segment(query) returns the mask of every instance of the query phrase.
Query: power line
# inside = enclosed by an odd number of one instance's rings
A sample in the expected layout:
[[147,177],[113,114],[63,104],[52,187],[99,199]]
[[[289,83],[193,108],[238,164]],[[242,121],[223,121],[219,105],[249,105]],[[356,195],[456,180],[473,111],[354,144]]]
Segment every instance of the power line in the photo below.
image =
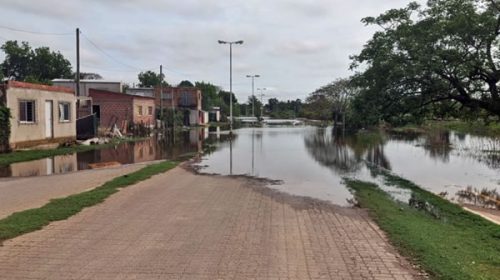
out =
[[32,31],[14,28],[0,25],[0,29],[3,29],[18,32],[33,34],[42,35],[61,36],[73,35],[73,33],[72,32],[62,33],[44,32]]
[[82,32],[83,37],[98,50],[103,54],[109,58],[117,63],[127,67],[133,69],[137,71],[141,71],[141,69],[130,65],[122,62],[119,60],[115,58],[106,52],[89,38]]

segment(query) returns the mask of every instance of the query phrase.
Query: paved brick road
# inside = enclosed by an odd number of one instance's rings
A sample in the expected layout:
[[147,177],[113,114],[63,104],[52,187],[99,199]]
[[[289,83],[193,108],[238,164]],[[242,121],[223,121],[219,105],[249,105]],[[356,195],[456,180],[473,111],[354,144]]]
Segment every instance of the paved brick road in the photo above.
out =
[[253,185],[246,179],[227,178],[195,175],[181,168],[175,169],[123,190],[109,198],[105,203],[85,210],[68,220],[54,223],[44,229],[5,242],[0,249],[0,279],[371,279],[414,279],[415,271],[411,270],[409,264],[398,256],[388,244],[380,231],[361,210],[340,208],[306,199],[296,198]]
[[40,207],[44,205],[54,198],[63,197],[97,187],[110,180],[116,177],[136,171],[144,167],[144,164],[134,164],[114,168],[95,170],[87,170],[69,173],[46,176],[39,176],[33,177],[0,179],[0,219],[8,216],[14,212]]

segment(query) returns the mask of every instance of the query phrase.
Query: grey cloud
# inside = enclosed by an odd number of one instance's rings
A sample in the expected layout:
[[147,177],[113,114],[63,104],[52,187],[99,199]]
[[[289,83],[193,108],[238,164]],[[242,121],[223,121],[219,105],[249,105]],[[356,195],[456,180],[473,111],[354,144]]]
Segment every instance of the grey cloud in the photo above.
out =
[[[133,84],[140,69],[156,69],[163,63],[169,83],[176,83],[184,79],[209,81],[228,88],[228,46],[217,44],[217,40],[244,40],[245,44],[234,48],[234,89],[239,99],[245,99],[250,90],[250,84],[244,75],[252,73],[262,74],[257,85],[273,87],[279,96],[302,97],[322,85],[338,77],[349,75],[349,55],[357,53],[375,30],[360,23],[362,17],[379,14],[390,8],[405,6],[409,0],[355,0],[351,1],[329,0],[241,0],[225,1],[203,0],[66,0],[22,1],[18,0],[0,0],[0,24],[28,30],[55,32],[73,30],[77,26],[82,27],[82,32],[110,55],[133,68],[123,66],[101,53],[82,38],[82,69],[101,73],[108,79],[118,79]],[[74,63],[75,55],[74,37],[53,37],[11,32],[0,29],[0,37],[28,41],[36,46],[45,45],[61,52]]]

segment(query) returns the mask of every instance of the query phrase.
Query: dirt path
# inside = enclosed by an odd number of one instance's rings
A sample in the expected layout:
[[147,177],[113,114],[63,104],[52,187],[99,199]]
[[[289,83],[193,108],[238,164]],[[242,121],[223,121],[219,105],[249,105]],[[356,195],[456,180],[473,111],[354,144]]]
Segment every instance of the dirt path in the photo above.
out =
[[2,179],[0,181],[0,219],[5,217],[15,212],[33,208],[41,207],[50,201],[50,199],[63,197],[97,187],[114,178],[123,175],[136,171],[144,167],[144,164],[134,164],[114,168],[95,170],[87,170],[57,175]]
[[364,211],[331,206],[322,202],[281,194],[244,179],[195,175],[179,167],[168,172],[127,188],[109,198],[105,203],[86,209],[68,220],[54,223],[44,229],[5,242],[0,249],[0,279],[289,279],[416,279],[415,272],[405,260],[399,257],[387,242],[382,232],[367,217]]

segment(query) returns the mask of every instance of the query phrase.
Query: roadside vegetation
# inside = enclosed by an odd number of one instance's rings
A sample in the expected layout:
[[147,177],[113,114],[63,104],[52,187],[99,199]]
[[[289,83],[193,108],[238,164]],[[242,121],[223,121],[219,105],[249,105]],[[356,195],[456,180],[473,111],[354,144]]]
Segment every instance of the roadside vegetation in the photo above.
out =
[[459,206],[422,189],[410,181],[390,174],[385,171],[372,170],[385,178],[385,184],[412,191],[412,195],[408,203],[399,202],[391,198],[389,194],[385,192],[375,184],[361,181],[346,179],[347,186],[352,189],[360,207],[369,209],[371,215],[382,229],[387,233],[390,240],[399,250],[403,254],[415,261],[434,279],[498,279],[500,272],[500,226],[464,210]]
[[66,147],[58,147],[60,148],[41,150],[43,149],[24,150],[16,151],[8,153],[0,153],[0,165],[5,166],[13,163],[22,162],[40,159],[53,156],[69,154],[74,153],[107,148],[112,147],[119,144],[127,142],[134,142],[139,141],[145,138],[124,138],[122,139],[114,139],[109,142],[105,144],[91,145],[77,145]]
[[425,133],[430,131],[441,130],[451,130],[456,131],[460,133],[464,133],[483,136],[500,137],[500,123],[494,122],[486,124],[485,122],[481,121],[466,121],[454,120],[446,121],[427,121],[422,124],[418,125],[414,124],[409,124],[402,126],[389,129],[392,131],[404,133]]
[[43,228],[51,222],[66,219],[76,214],[85,208],[101,203],[109,196],[119,191],[120,188],[126,187],[147,179],[157,174],[165,172],[177,166],[177,162],[166,161],[160,163],[149,165],[135,172],[114,179],[92,190],[62,198],[52,200],[47,204],[42,207],[23,211],[15,213],[1,220],[0,221],[0,243],[8,239]]

